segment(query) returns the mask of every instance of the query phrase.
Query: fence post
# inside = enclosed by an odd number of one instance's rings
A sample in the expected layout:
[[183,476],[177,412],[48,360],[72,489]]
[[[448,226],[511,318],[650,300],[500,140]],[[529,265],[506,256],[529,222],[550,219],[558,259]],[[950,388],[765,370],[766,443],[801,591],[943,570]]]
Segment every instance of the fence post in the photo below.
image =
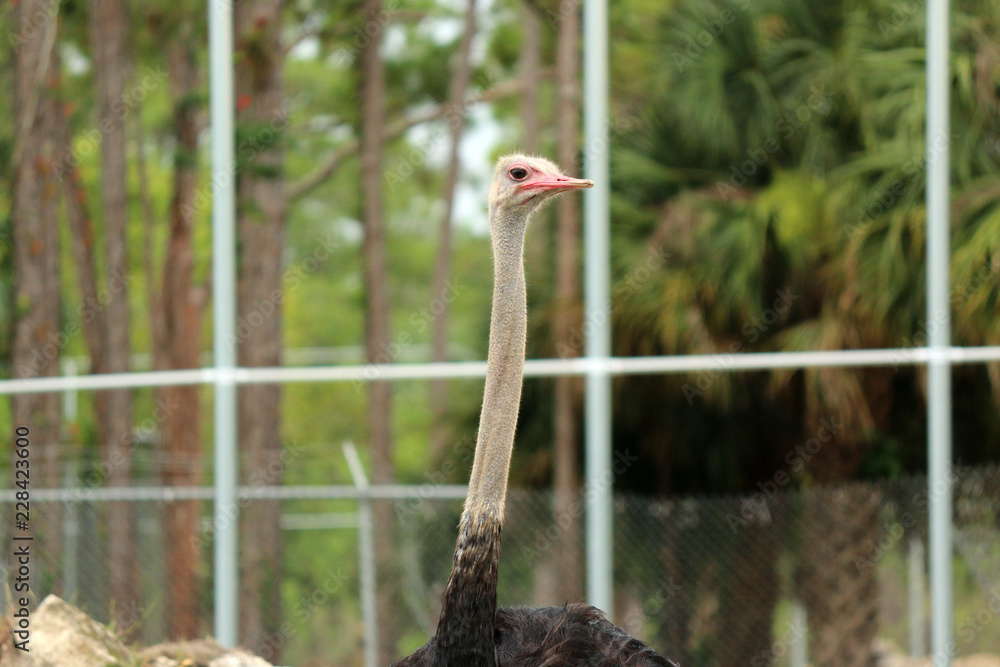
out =
[[[62,567],[63,597],[70,600],[75,599],[78,589],[77,541],[80,531],[78,512],[79,508],[76,502],[58,501],[63,503],[62,524],[63,542]],[[63,421],[64,425],[76,423],[78,416],[78,389],[68,388],[63,392],[62,401]],[[64,464],[63,488],[68,489],[77,487],[77,461],[71,458]],[[64,358],[62,362],[63,374],[67,377],[76,377],[79,373],[79,366],[73,358]]]
[[613,620],[613,484],[611,480],[611,425],[612,387],[607,362],[611,356],[610,258],[608,132],[608,36],[606,0],[586,0],[583,10],[584,58],[584,175],[594,181],[594,187],[584,192],[585,351],[587,362],[585,393],[585,463],[586,487],[593,496],[586,509],[586,567],[587,601],[603,610]]
[[924,571],[924,545],[922,539],[916,535],[912,535],[908,543],[908,592],[909,640],[909,652],[911,657],[920,658],[926,656],[926,635],[924,601],[925,590]]
[[235,647],[239,640],[238,528],[239,509],[236,494],[238,480],[236,364],[236,272],[234,107],[233,94],[233,3],[229,0],[212,0],[208,3],[209,25],[209,62],[212,189],[212,298],[213,302],[214,432],[215,493],[214,504],[214,631],[216,640],[225,647]]
[[369,483],[353,442],[345,441],[342,448],[349,467],[353,482],[358,492],[359,510],[359,558],[361,606],[363,624],[365,629],[364,644],[365,667],[377,667],[378,661],[377,657],[378,639],[376,596],[376,567],[374,549],[374,524],[372,510],[372,501],[369,491]]
[[926,275],[928,346],[927,380],[929,535],[931,610],[931,647],[936,667],[950,667],[954,650],[953,555],[952,412],[950,277],[950,138],[949,103],[951,84],[949,69],[950,38],[949,23],[949,0],[929,0],[926,9],[926,237]]
[[[72,423],[77,420],[78,412],[78,390],[74,388],[69,388],[64,390],[62,403],[64,423]],[[62,363],[64,377],[76,377],[79,373],[79,368],[77,362],[73,359],[69,358],[65,358]]]
[[[77,542],[80,532],[78,502],[71,501],[53,501],[63,503],[63,555],[62,561],[63,597],[70,600],[74,600],[78,592],[78,564],[77,560],[78,546]],[[63,488],[68,489],[75,488],[77,484],[77,467],[75,459],[65,462],[64,471]]]
[[796,640],[792,642],[789,653],[789,661],[790,667],[807,667],[808,663],[808,622],[806,609],[802,603],[797,599],[793,599],[791,605],[791,622],[792,628],[802,632]]

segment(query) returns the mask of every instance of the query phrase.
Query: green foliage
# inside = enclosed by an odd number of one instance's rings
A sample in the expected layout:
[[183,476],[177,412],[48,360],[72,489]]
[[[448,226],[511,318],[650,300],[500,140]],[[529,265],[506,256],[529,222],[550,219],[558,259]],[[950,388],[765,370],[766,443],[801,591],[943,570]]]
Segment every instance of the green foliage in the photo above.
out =
[[[929,327],[924,302],[925,91],[922,8],[910,11],[894,0],[818,2],[811,0],[628,0],[611,4],[612,232],[614,353],[620,355],[769,352],[921,345]],[[615,440],[641,451],[644,462],[616,480],[616,489],[666,493],[745,492],[787,466],[786,454],[814,434],[819,418],[834,415],[847,424],[837,446],[847,462],[825,459],[794,482],[896,475],[924,467],[922,377],[910,368],[900,367],[622,377],[615,384]],[[952,134],[939,139],[952,153],[952,302],[956,344],[1000,344],[1000,128],[997,1],[961,0],[953,11]],[[295,184],[356,138],[359,42],[365,35],[357,4],[304,1],[286,7],[289,41],[303,31],[283,70],[288,124],[243,121],[237,126],[238,170]],[[360,362],[364,311],[357,160],[350,150],[332,178],[290,202],[283,260],[285,348],[336,347],[345,362]],[[210,277],[211,209],[207,143],[195,154],[177,153],[172,126],[176,101],[165,79],[126,110],[130,135],[129,216],[133,348],[151,351],[147,286],[161,287],[168,206],[176,167],[199,167],[198,199],[192,219],[197,282]],[[423,360],[438,231],[447,121],[433,121],[387,140],[384,159],[392,336],[401,360]],[[387,69],[387,127],[446,100],[463,7],[425,1],[392,5],[382,30]],[[339,587],[322,607],[308,604],[332,562],[356,583],[356,541],[344,531],[300,531],[286,543],[289,568],[282,592],[294,630],[284,662],[301,665],[318,653],[338,665],[358,658],[328,634],[330,625],[358,626],[355,583]],[[354,439],[366,457],[365,386],[348,383],[301,383],[283,388],[283,437],[299,455],[285,473],[289,484],[350,483],[339,443]],[[426,482],[434,471],[457,483],[468,472],[462,445],[475,433],[483,381],[453,380],[448,387],[454,445],[431,462],[426,381],[397,383],[394,420],[396,474],[402,482]],[[73,151],[88,192],[97,192],[101,168],[84,2],[61,4],[62,101],[72,102]],[[484,358],[489,319],[490,251],[479,217],[456,224],[451,336],[462,358]],[[164,44],[182,39],[197,47],[197,61],[208,71],[203,1],[130,4],[134,66],[130,86],[166,66]],[[997,372],[981,367],[956,367],[956,384],[969,399],[956,406],[956,445],[964,464],[998,460]],[[517,73],[521,47],[521,4],[503,0],[479,11],[482,56],[473,69],[473,87],[480,93]],[[529,484],[546,484],[551,466],[552,381],[527,381],[511,478]],[[552,281],[546,266],[530,268],[531,356],[551,356]],[[493,102],[491,127],[478,127],[467,109],[464,121],[497,141],[480,147],[484,156],[518,144],[520,99]],[[0,225],[0,353],[9,366],[9,323],[20,305],[14,302],[6,217]],[[87,461],[96,460],[93,394],[81,394],[79,421],[69,426]],[[0,122],[0,211],[10,210],[12,122]],[[79,322],[80,296],[70,252],[63,253],[63,322]],[[558,2],[536,2],[542,18],[543,62],[551,64]],[[137,133],[141,124],[152,217],[149,228],[138,192]],[[152,443],[140,442],[136,476],[150,480],[156,474]],[[98,259],[104,257],[101,198],[89,198]],[[287,511],[355,511],[354,504],[300,501]],[[136,422],[145,420],[157,410],[153,391],[136,391]],[[539,118],[553,119],[554,85],[547,81],[540,92]],[[180,104],[205,110],[207,81]],[[552,224],[529,233],[550,252]],[[0,80],[10,82],[10,51],[0,49]],[[486,185],[471,167],[464,184],[483,193]],[[62,351],[69,356],[86,353],[78,335]],[[283,152],[281,163],[254,158],[274,147]],[[11,119],[10,95],[0,102],[0,121]],[[211,319],[205,325],[200,349],[210,351]],[[249,49],[254,59],[271,57],[258,43]],[[153,262],[146,267],[143,250],[148,232]]]
[[[1000,198],[996,124],[986,120],[996,106],[996,45],[1000,39],[991,2],[967,2],[956,8],[952,63],[952,134],[925,146],[923,11],[907,11],[896,3],[818,3],[796,0],[751,3],[690,0],[680,3],[659,28],[660,78],[642,115],[640,130],[617,137],[613,154],[614,216],[624,237],[614,245],[619,258],[638,242],[659,245],[670,254],[663,270],[616,303],[616,335],[620,347],[635,354],[813,350],[924,345],[929,327],[924,303],[925,187],[927,164],[951,148],[953,189],[953,311],[957,343],[982,344],[998,340],[996,258]],[[646,408],[623,413],[622,432],[642,443],[666,428],[672,449],[665,488],[674,489],[713,464],[709,453],[726,434],[702,431],[648,418],[668,403],[687,418],[741,420],[745,433],[756,434],[762,426],[759,415],[788,424],[789,431],[771,431],[756,446],[772,453],[742,469],[733,482],[742,489],[771,474],[787,447],[787,437],[806,439],[822,414],[837,414],[848,424],[838,446],[853,463],[821,461],[807,473],[825,480],[896,473],[923,465],[920,411],[899,415],[890,406],[921,402],[908,369],[775,371],[760,394],[757,374],[703,373],[680,378],[625,383],[631,402]],[[997,421],[988,409],[971,417],[980,433],[994,432]],[[976,392],[1000,396],[1000,386],[982,376],[970,381]],[[972,460],[996,460],[995,448],[981,447]],[[616,263],[616,272],[626,278],[639,262]],[[789,308],[779,308],[780,294],[788,294]],[[741,404],[752,409],[740,418]]]
[[803,171],[779,171],[766,189],[762,190],[756,200],[756,214],[769,221],[774,230],[776,243],[794,265],[808,266],[816,262],[832,240],[836,240],[840,232],[832,217],[827,215],[825,184],[820,180]]

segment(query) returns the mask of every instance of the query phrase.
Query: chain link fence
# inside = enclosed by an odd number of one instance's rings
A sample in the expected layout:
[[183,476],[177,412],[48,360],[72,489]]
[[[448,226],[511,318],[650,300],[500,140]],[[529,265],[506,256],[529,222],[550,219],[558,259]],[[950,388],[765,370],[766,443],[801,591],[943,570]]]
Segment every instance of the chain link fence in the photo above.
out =
[[[928,491],[925,477],[794,491],[766,482],[751,496],[660,499],[620,494],[615,497],[615,622],[686,666],[910,664],[891,660],[926,651],[928,606],[925,572]],[[364,665],[366,629],[379,637],[377,660],[384,662],[416,649],[434,630],[455,542],[461,499],[429,496],[418,487],[397,487],[394,500],[372,500],[374,525],[363,521],[362,500],[293,495],[280,500],[245,500],[240,512],[253,515],[256,503],[278,503],[281,514],[280,542],[277,546],[280,595],[255,603],[265,606],[266,630],[250,648],[275,662],[290,665]],[[108,535],[111,505],[125,501],[96,501],[70,489],[57,501],[33,491],[32,590],[61,595],[103,622],[114,621],[131,640],[151,645],[169,637],[172,599],[169,557],[174,537],[165,528],[169,506],[182,500],[171,489],[125,489],[140,498],[126,501],[135,526],[138,581],[133,602],[124,610],[111,597]],[[509,495],[500,574],[500,601],[506,605],[563,603],[583,597],[583,521],[589,493],[577,497],[560,501],[547,492],[512,491]],[[957,468],[955,475],[955,655],[1000,654],[1000,468]],[[196,502],[202,516],[194,585],[199,627],[205,635],[212,631],[212,504],[203,493]],[[390,557],[374,560],[362,550],[361,533],[367,528]],[[1,560],[8,604],[16,571],[9,548]],[[374,590],[364,590],[364,568],[375,565]],[[4,516],[13,516],[13,492],[3,492]],[[366,620],[364,597],[373,602]]]

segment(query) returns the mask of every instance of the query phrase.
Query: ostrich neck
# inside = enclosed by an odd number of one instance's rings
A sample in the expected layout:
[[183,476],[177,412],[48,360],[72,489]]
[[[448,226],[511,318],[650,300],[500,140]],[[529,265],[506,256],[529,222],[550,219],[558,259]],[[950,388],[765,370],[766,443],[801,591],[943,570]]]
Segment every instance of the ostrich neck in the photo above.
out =
[[476,447],[466,504],[466,513],[481,512],[502,522],[510,461],[519,409],[522,388],[526,341],[526,292],[523,262],[523,245],[525,225],[524,220],[517,222],[507,221],[503,224],[494,224],[492,230],[495,273],[485,388]]
[[491,231],[495,273],[485,389],[474,460],[451,573],[445,592],[436,637],[440,665],[495,665],[494,629],[497,600],[498,563],[509,467],[521,395],[526,337],[526,291],[522,256],[526,221],[525,216],[514,213],[499,215],[491,208]]

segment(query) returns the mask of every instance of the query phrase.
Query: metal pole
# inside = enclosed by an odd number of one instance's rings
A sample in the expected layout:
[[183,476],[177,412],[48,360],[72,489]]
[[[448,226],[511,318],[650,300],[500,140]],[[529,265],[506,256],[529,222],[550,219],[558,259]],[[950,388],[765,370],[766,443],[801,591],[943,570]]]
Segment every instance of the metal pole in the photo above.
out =
[[613,617],[613,549],[612,516],[613,482],[611,468],[611,378],[606,364],[611,352],[611,329],[609,225],[608,104],[607,0],[587,0],[584,6],[584,101],[585,177],[594,181],[595,186],[585,192],[585,322],[587,367],[585,412],[586,486],[593,499],[588,507],[586,527],[587,595],[589,602]]
[[[65,423],[72,424],[76,422],[78,415],[78,390],[74,389],[68,389],[64,391],[62,404],[63,410],[63,419]],[[65,359],[63,363],[63,373],[65,377],[75,377],[79,374],[77,361],[71,359]]]
[[791,645],[789,649],[789,667],[808,667],[808,619],[805,607],[798,599],[794,599],[791,604],[791,619],[790,623]]
[[365,667],[376,667],[378,663],[377,651],[378,643],[376,595],[376,580],[374,540],[374,523],[371,497],[369,493],[369,483],[354,444],[346,441],[342,446],[359,499],[359,558],[362,616],[365,631],[364,644]]
[[[670,356],[612,357],[600,362],[601,370],[613,375],[688,373],[704,370],[720,373],[759,369],[801,368],[921,365],[927,364],[933,353],[926,347],[850,350],[820,350],[796,352],[780,352],[697,354]],[[400,380],[486,377],[486,361],[442,362],[311,366],[236,368],[235,380],[237,384],[325,382],[347,382],[364,383],[375,377],[381,380]],[[214,367],[193,369],[72,376],[48,376],[19,379],[0,380],[0,395],[76,391],[88,391],[118,388],[174,386],[215,383],[217,373]],[[586,356],[554,359],[527,359],[524,368],[525,377],[586,376],[596,364]],[[974,347],[953,347],[933,352],[939,359],[942,355],[953,364],[974,364],[1000,361],[1000,346],[978,346]],[[605,317],[609,309],[605,309],[599,316]]]
[[925,635],[924,602],[925,589],[924,576],[925,559],[923,540],[918,536],[912,536],[908,544],[908,568],[909,632],[909,655],[914,658],[923,658],[926,653]]
[[926,46],[927,90],[926,157],[927,169],[927,268],[927,316],[929,336],[928,387],[928,486],[930,513],[930,568],[932,649],[936,667],[951,666],[953,601],[952,594],[951,379],[951,363],[948,354],[951,342],[949,258],[950,253],[949,186],[950,165],[949,88],[949,0],[928,0]]
[[238,599],[238,508],[236,494],[237,473],[235,368],[236,364],[235,327],[236,314],[234,113],[233,96],[233,30],[232,3],[228,0],[212,0],[209,5],[211,153],[213,203],[212,216],[214,364],[217,371],[214,377],[215,419],[215,501],[214,505],[215,547],[214,560],[215,638],[221,645],[231,647],[237,645]]
[[[79,504],[74,502],[63,503],[63,561],[62,565],[63,587],[63,596],[67,599],[72,600],[76,599],[78,592],[78,538],[80,534],[79,515]],[[70,460],[65,463],[64,468],[63,489],[69,489],[74,487],[78,484],[77,465],[75,460]]]

